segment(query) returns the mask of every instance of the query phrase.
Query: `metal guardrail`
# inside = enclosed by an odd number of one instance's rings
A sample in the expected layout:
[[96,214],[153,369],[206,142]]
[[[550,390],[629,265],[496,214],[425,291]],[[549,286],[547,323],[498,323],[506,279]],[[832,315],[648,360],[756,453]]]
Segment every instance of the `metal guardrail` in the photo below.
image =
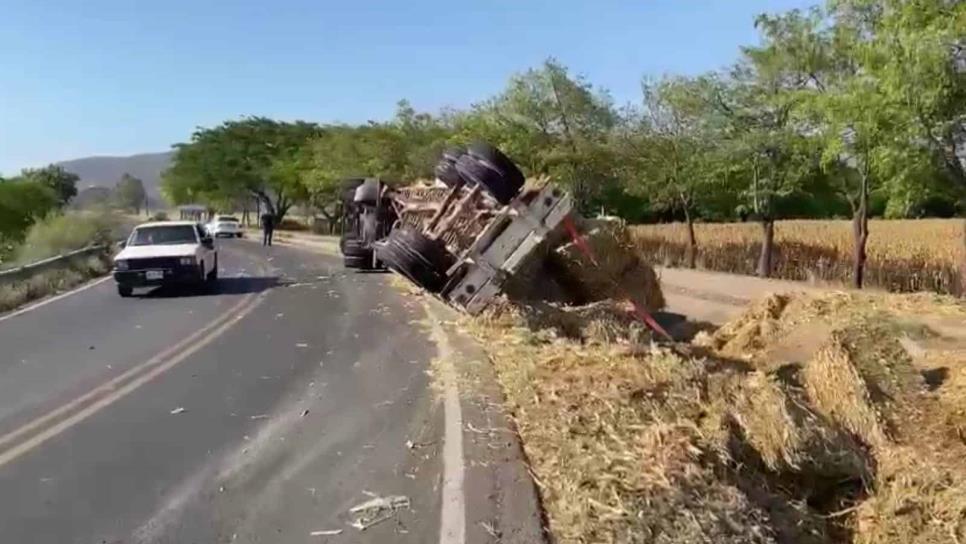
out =
[[8,283],[25,279],[37,273],[66,266],[70,263],[75,260],[92,256],[102,252],[108,251],[114,246],[108,245],[96,245],[80,249],[15,268],[4,270],[0,270],[0,284]]

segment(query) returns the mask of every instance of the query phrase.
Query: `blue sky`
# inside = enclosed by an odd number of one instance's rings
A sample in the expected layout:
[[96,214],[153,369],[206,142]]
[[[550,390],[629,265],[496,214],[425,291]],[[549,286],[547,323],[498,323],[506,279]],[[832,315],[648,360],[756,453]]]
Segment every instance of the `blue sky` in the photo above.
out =
[[739,45],[756,42],[753,15],[812,5],[815,0],[528,0],[428,1],[222,0],[0,0],[0,173],[13,174],[23,167],[90,155],[119,155],[164,150],[188,137],[192,129],[249,114],[287,119],[354,122],[391,117],[398,99],[407,98],[420,111],[465,106],[499,92],[509,76],[553,56],[594,83],[609,90],[618,103],[638,100],[640,78],[668,73],[693,73],[718,68],[736,59]]

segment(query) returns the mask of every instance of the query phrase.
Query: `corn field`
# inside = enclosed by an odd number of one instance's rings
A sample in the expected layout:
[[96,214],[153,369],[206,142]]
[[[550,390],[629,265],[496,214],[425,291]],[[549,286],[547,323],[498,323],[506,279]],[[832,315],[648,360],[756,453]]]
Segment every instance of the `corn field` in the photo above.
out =
[[[895,292],[930,291],[961,296],[966,295],[966,233],[962,219],[927,219],[923,220],[870,220],[865,276],[866,285]],[[772,277],[810,282],[849,285],[852,278],[852,224],[846,220],[791,220],[776,222]],[[696,224],[697,266],[703,269],[749,275],[754,275],[761,244],[761,227],[754,223],[729,223],[725,224]],[[655,265],[675,267],[686,266],[687,233],[685,224],[632,226],[633,238],[646,259]]]

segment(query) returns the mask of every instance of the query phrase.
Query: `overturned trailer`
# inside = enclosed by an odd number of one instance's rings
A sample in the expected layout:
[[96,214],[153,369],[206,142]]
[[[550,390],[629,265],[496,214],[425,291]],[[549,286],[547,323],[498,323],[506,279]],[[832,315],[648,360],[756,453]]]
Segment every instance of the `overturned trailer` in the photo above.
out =
[[567,193],[549,184],[525,188],[524,176],[512,161],[492,146],[477,142],[465,150],[450,150],[445,153],[437,168],[437,179],[434,186],[413,186],[391,190],[388,195],[399,221],[385,238],[375,243],[375,258],[421,287],[443,298],[452,305],[474,315],[488,306],[546,238],[572,211],[572,201]]
[[[544,179],[527,181],[513,162],[500,151],[486,143],[475,143],[466,148],[445,151],[436,169],[436,181],[427,184],[385,189],[383,194],[391,211],[380,217],[395,219],[387,235],[372,243],[373,261],[381,263],[459,309],[474,315],[489,307],[502,293],[514,299],[527,299],[570,304],[584,304],[618,296],[632,299],[638,305],[653,311],[664,304],[653,270],[638,259],[626,241],[596,222],[583,220],[576,214],[570,193]],[[580,228],[593,242],[602,231],[610,246],[607,253],[620,253],[621,258],[605,255],[578,264],[573,237]],[[591,263],[607,265],[593,273],[588,273]],[[630,281],[635,285],[621,286]]]

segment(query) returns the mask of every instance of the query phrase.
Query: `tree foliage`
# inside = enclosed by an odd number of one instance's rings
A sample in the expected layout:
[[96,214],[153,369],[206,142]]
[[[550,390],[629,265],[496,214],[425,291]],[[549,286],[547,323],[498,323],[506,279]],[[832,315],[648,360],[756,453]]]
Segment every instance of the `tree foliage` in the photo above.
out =
[[35,222],[57,208],[59,203],[58,195],[48,186],[34,179],[24,179],[4,180],[0,177],[0,244],[20,242],[30,226]]
[[142,180],[127,173],[125,173],[118,182],[114,191],[116,202],[121,208],[133,210],[138,214],[145,203],[146,193]]
[[23,170],[20,177],[29,180],[36,182],[50,189],[56,197],[59,206],[65,206],[77,193],[77,183],[80,177],[75,174],[66,171],[61,166],[53,165],[49,165],[43,168]]
[[288,123],[260,117],[253,117],[235,121],[228,121],[212,129],[199,128],[193,134],[190,142],[176,145],[172,166],[165,172],[162,187],[167,197],[174,203],[202,202],[209,203],[248,195],[255,198],[279,221],[296,202],[307,198],[307,191],[293,165],[309,139],[322,133],[320,127],[312,123],[300,122]]

